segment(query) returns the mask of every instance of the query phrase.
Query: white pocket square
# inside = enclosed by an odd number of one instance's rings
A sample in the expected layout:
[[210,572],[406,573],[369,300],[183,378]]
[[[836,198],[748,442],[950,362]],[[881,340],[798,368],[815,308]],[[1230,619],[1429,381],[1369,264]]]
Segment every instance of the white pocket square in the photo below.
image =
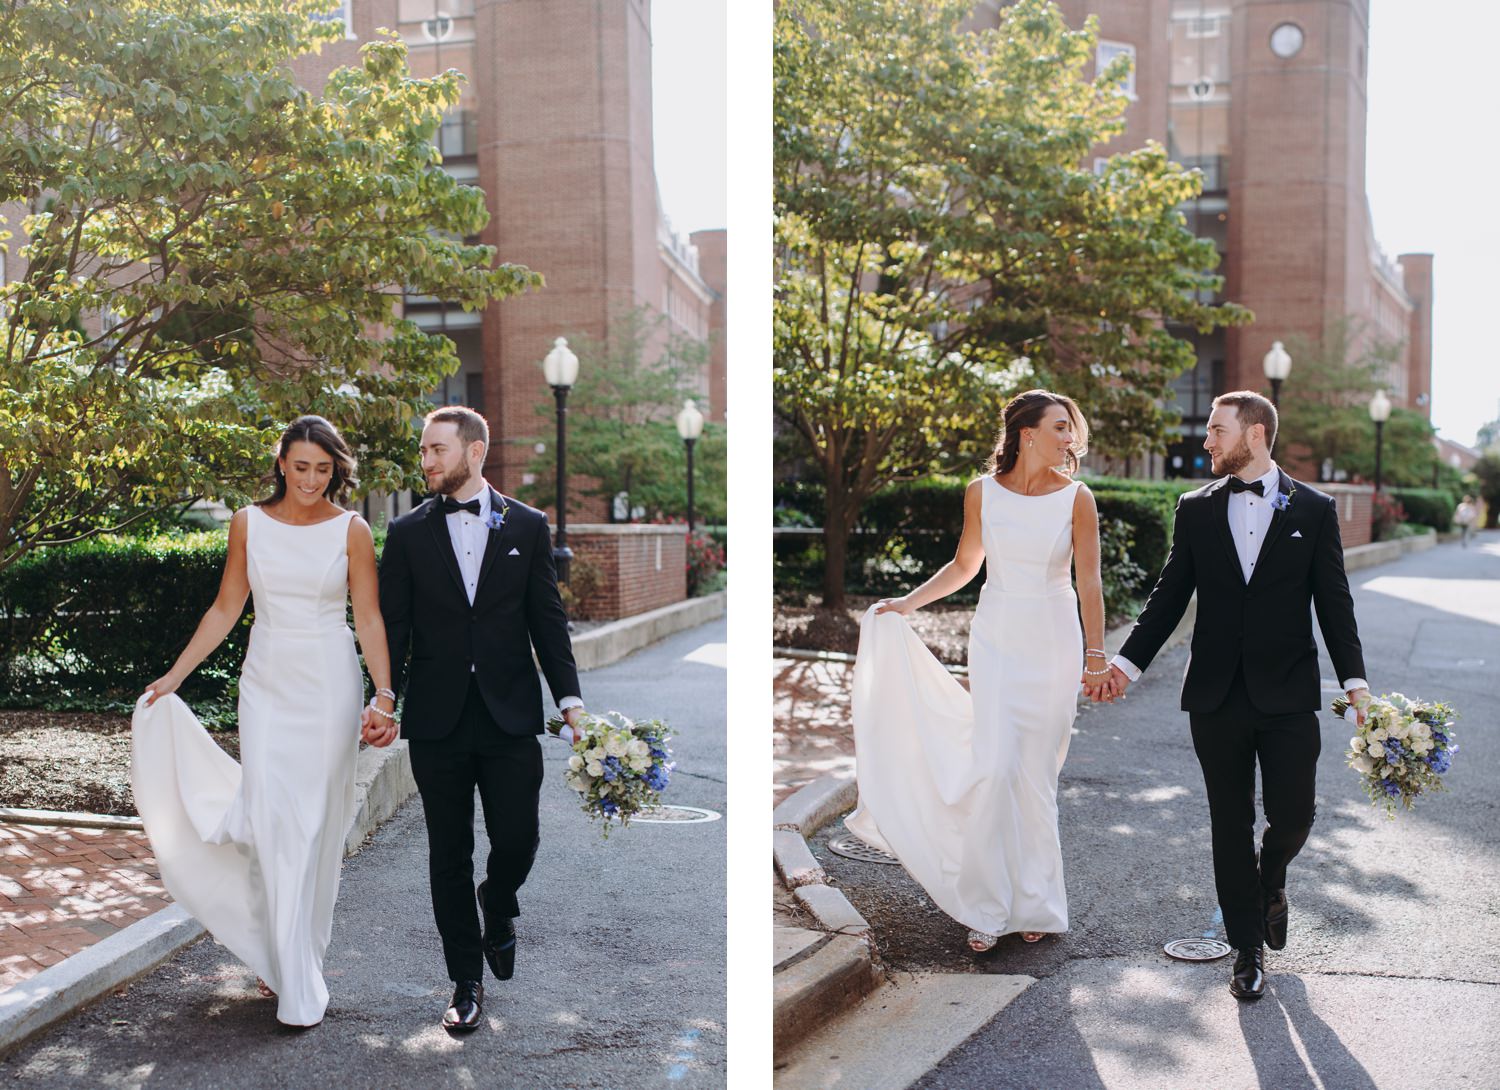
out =
[[518,556],[519,552],[518,548],[514,547],[513,546],[507,555],[512,556]]
[[1303,536],[1299,530],[1292,533],[1291,538],[1300,538]]

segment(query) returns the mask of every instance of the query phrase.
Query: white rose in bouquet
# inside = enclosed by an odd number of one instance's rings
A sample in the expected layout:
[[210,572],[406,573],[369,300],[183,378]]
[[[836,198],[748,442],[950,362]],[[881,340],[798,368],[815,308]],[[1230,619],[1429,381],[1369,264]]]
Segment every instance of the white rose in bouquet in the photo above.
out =
[[568,760],[568,767],[571,771],[576,772],[580,770],[584,767],[584,761],[582,757],[576,754],[572,754]]
[[1350,762],[1351,766],[1363,774],[1368,774],[1373,771],[1376,766],[1377,762],[1373,760],[1367,755],[1361,754],[1354,757]]
[[613,734],[606,739],[604,748],[606,755],[617,758],[624,757],[626,753],[626,743],[617,735]]
[[1431,738],[1431,729],[1428,724],[1420,720],[1411,722],[1408,733],[1413,739],[1427,740]]
[[643,739],[633,739],[629,744],[627,748],[628,755],[632,758],[650,757],[650,746]]
[[1350,739],[1350,747],[1353,752],[1357,754],[1364,753],[1366,749],[1366,742],[1362,736],[1356,735]]
[[1379,727],[1367,733],[1367,741],[1370,743],[1383,743],[1389,735],[1384,727]]
[[596,760],[587,761],[586,770],[589,776],[597,778],[603,775],[603,768],[602,763]]
[[1409,733],[1409,727],[1403,720],[1394,720],[1388,728],[1389,737],[1399,740],[1405,739]]

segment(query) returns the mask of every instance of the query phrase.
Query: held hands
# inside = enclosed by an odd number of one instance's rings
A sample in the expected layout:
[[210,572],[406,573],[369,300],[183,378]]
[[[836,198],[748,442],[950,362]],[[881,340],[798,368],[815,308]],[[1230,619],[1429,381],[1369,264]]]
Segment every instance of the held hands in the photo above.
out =
[[1111,703],[1118,699],[1123,698],[1125,691],[1131,683],[1129,677],[1115,665],[1110,664],[1107,675],[1103,676],[1084,674],[1083,685],[1086,695],[1096,703]]
[[399,724],[393,717],[387,718],[395,709],[394,700],[384,695],[377,695],[373,702],[375,706],[388,714],[383,716],[367,705],[361,711],[361,738],[370,745],[379,748],[388,747],[399,735]]

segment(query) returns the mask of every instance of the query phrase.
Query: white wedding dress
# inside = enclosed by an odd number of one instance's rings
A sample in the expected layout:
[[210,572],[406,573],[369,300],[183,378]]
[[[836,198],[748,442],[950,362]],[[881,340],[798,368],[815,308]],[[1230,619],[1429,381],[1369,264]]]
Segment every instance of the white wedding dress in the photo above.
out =
[[278,994],[278,1020],[294,1026],[320,1022],[329,999],[321,968],[329,941],[344,841],[352,815],[363,684],[352,633],[346,623],[348,568],[346,544],[351,513],[309,526],[285,525],[252,505],[248,517],[246,547],[255,618],[239,686],[238,715],[241,763],[219,749],[184,702],[173,693],[146,707],[138,702],[133,719],[132,786],[166,888],[175,899]]
[[860,804],[845,825],[863,841],[894,854],[943,911],[970,929],[992,934],[1067,931],[1068,918],[1058,826],[1057,783],[1076,715],[1083,647],[1076,595],[1071,585],[1072,514],[1077,482],[1047,495],[1021,496],[987,477],[982,484],[982,537],[988,573],[970,629],[968,692],[923,645],[901,614],[866,612],[862,622],[852,700]]

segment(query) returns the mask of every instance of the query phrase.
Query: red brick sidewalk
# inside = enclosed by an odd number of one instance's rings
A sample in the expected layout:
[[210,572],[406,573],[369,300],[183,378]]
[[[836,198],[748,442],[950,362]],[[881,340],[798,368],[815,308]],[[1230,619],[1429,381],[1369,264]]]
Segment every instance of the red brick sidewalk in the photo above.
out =
[[774,803],[779,803],[799,788],[826,774],[853,776],[854,752],[850,711],[850,689],[853,673],[852,664],[777,658],[773,660],[773,759]]
[[145,835],[141,831],[0,824],[0,990],[8,988],[96,942],[170,904]]

